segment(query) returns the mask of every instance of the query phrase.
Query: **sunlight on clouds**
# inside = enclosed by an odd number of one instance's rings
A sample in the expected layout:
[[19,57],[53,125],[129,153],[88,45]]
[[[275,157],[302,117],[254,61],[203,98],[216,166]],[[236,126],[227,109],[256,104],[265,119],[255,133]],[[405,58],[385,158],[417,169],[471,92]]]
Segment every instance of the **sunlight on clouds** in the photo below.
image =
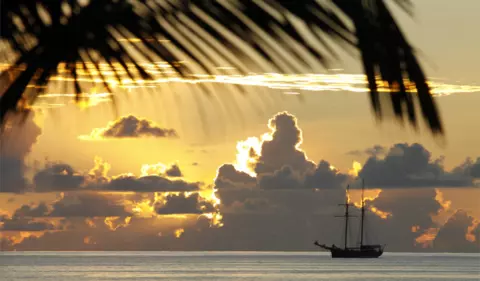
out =
[[[105,102],[112,101],[109,93],[101,92],[96,88],[105,87],[102,76],[110,89],[123,89],[129,92],[134,89],[141,88],[155,88],[166,83],[197,84],[223,84],[260,87],[281,90],[284,95],[300,95],[304,91],[322,92],[327,91],[341,91],[365,93],[369,92],[366,76],[362,74],[343,74],[339,73],[321,74],[292,74],[270,73],[250,73],[246,75],[234,74],[218,74],[214,75],[202,74],[193,74],[182,78],[172,70],[172,66],[165,62],[157,62],[152,64],[148,63],[139,64],[154,78],[152,80],[136,79],[131,79],[121,65],[117,63],[98,63],[99,71],[93,63],[86,63],[86,72],[82,64],[77,65],[77,80],[82,85],[87,83],[94,85],[88,93],[82,93],[78,105],[82,108],[96,105]],[[58,107],[72,102],[73,93],[57,93],[60,89],[59,85],[66,81],[73,82],[73,77],[65,76],[68,72],[62,63],[58,68],[58,75],[51,77],[49,87],[46,94],[40,95],[34,107]],[[428,82],[433,96],[444,96],[459,93],[475,93],[480,92],[480,86],[474,85],[461,85],[445,83],[438,80]],[[379,92],[388,92],[395,89],[396,85],[392,85],[377,79],[378,88]],[[136,67],[130,63],[126,63],[130,73],[137,73]],[[218,66],[216,70],[235,70],[234,68],[227,66]],[[406,83],[407,91],[414,92],[413,84]],[[175,63],[179,65],[189,63],[183,60]],[[31,89],[37,85],[29,85]],[[116,78],[119,74],[120,81]]]
[[104,220],[105,225],[112,231],[116,231],[118,228],[123,227],[127,227],[129,224],[131,220],[131,217],[125,217],[122,221],[120,217],[106,217]]
[[176,238],[180,238],[185,231],[183,228],[178,228],[180,229],[177,229],[174,231],[174,235]]
[[256,162],[256,158],[261,154],[261,147],[263,142],[267,140],[272,140],[272,134],[266,133],[261,136],[261,139],[254,137],[249,137],[247,140],[238,142],[236,148],[237,148],[236,161],[234,165],[235,169],[239,171],[244,172],[248,174],[253,177],[256,177],[256,174],[253,168]]
[[362,164],[357,161],[354,161],[352,167],[353,168],[348,171],[348,174],[354,177],[358,177],[359,173],[362,169]]
[[428,228],[424,233],[415,239],[415,242],[420,245],[421,245],[422,248],[426,248],[431,247],[440,229],[440,228],[436,227],[438,228],[431,227],[433,228]]
[[165,164],[161,163],[156,163],[158,164],[146,164],[142,165],[141,170],[141,177],[153,175],[163,175],[167,171],[167,167]]
[[474,233],[474,231],[480,223],[480,220],[475,218],[474,219],[471,225],[469,227],[468,225],[466,236],[465,235],[466,240],[467,240],[471,242],[476,242],[476,237]]
[[[367,201],[373,202],[376,198],[377,199],[382,191],[381,189],[366,189],[364,192],[364,201],[363,201],[367,210],[371,211],[373,213],[377,216],[383,219],[387,219],[392,216],[392,213],[380,210],[376,207],[372,205],[367,204]],[[347,198],[349,203],[352,203],[355,207],[360,208],[362,207],[362,202],[361,197],[356,200],[352,199],[351,193],[347,193]],[[354,197],[361,196],[359,192],[356,192],[356,196]]]
[[435,199],[441,207],[436,214],[431,215],[433,221],[436,223],[437,227],[431,227],[426,230],[419,236],[414,241],[423,248],[428,248],[433,246],[433,242],[437,236],[438,233],[455,211],[451,207],[451,201],[445,199],[443,193],[437,188],[435,188],[436,195]]

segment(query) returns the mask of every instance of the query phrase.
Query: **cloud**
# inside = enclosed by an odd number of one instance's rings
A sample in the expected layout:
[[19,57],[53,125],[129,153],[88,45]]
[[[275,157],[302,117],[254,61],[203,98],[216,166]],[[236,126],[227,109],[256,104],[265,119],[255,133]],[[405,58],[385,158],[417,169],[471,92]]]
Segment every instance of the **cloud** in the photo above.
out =
[[172,164],[166,171],[166,175],[170,177],[183,177],[183,174],[180,169],[178,165],[179,164]]
[[143,165],[140,176],[129,174],[122,174],[110,177],[108,173],[111,167],[108,163],[104,162],[101,158],[95,156],[95,166],[87,173],[81,173],[76,171],[70,165],[61,163],[47,163],[44,169],[37,172],[34,177],[32,191],[40,192],[71,191],[100,191],[163,192],[170,191],[174,192],[195,191],[199,191],[203,183],[199,182],[190,182],[180,179],[169,179],[183,176],[178,164],[173,164],[168,167],[160,163],[152,165]]
[[14,212],[13,216],[14,218],[33,217],[42,217],[47,216],[51,212],[51,208],[44,202],[40,202],[37,206],[25,205],[23,205]]
[[307,174],[305,184],[305,188],[319,188],[323,189],[328,188],[340,188],[344,187],[346,183],[349,179],[349,176],[341,173],[328,162],[323,160],[321,160],[315,169],[316,170],[312,173]]
[[117,120],[109,123],[105,128],[95,128],[89,135],[79,137],[82,139],[87,140],[106,139],[115,138],[119,139],[130,138],[141,138],[145,137],[158,138],[169,138],[178,137],[177,132],[173,129],[162,128],[153,122],[149,120],[141,118],[138,118],[132,115],[124,116]]
[[32,147],[36,142],[41,133],[41,129],[35,124],[34,120],[35,114],[29,111],[26,116],[19,114],[7,114],[5,126],[4,130],[0,134],[0,192],[8,192],[21,193],[26,191],[30,188],[29,183],[25,176],[27,168],[25,161],[26,156],[30,153]]
[[28,232],[45,231],[64,230],[65,226],[63,222],[55,223],[55,221],[42,220],[34,219],[29,219],[11,218],[9,219],[3,219],[0,225],[0,231],[24,231]]
[[255,172],[258,174],[272,173],[280,169],[284,166],[289,166],[294,170],[303,173],[314,169],[315,165],[314,163],[308,160],[306,155],[302,150],[298,149],[302,142],[302,133],[299,127],[298,127],[296,118],[292,115],[286,112],[282,112],[274,116],[269,122],[268,126],[272,132],[270,140],[264,140],[261,146],[261,153],[259,156],[255,166]]
[[98,185],[93,185],[91,189],[97,190],[122,191],[145,192],[163,192],[170,191],[174,192],[187,191],[199,191],[201,184],[200,182],[188,182],[181,180],[172,180],[159,176],[148,176],[138,177],[131,175],[122,175],[112,179],[106,183]]
[[396,144],[391,147],[383,160],[374,155],[368,159],[359,173],[359,176],[364,179],[368,186],[373,188],[408,187],[454,187],[473,186],[473,179],[456,173],[446,172],[442,165],[442,159],[431,160],[431,153],[418,143],[414,144]]
[[386,148],[380,145],[374,145],[373,147],[365,149],[366,150],[355,150],[347,152],[347,155],[350,155],[360,157],[366,155],[370,157],[381,156],[385,154],[386,152]]
[[303,181],[300,175],[296,172],[289,166],[283,166],[280,170],[276,170],[273,174],[266,174],[260,177],[259,186],[263,189],[269,190],[278,189],[297,189],[303,187]]
[[198,193],[188,195],[182,194],[171,194],[166,196],[165,200],[165,204],[156,207],[156,212],[161,215],[178,214],[198,214],[216,212],[215,207],[209,202],[203,200]]
[[293,189],[338,188],[342,188],[350,176],[341,173],[327,162],[323,160],[317,165],[308,158],[305,152],[300,149],[302,142],[302,132],[298,125],[297,120],[294,116],[286,112],[280,112],[268,121],[270,132],[263,135],[261,139],[253,137],[238,143],[237,148],[237,162],[233,164],[224,164],[218,169],[215,181],[215,186],[220,189],[231,188],[255,188],[269,190]]
[[77,193],[67,194],[62,198],[51,205],[51,210],[47,216],[54,217],[106,217],[117,216],[124,217],[132,214],[126,211],[122,200],[118,199],[111,195],[104,195],[97,193],[90,192],[88,193]]
[[[450,252],[454,251],[465,252],[480,252],[480,227],[479,222],[475,220],[475,218],[469,215],[464,210],[459,210],[450,217],[443,227],[439,229],[438,233],[433,241],[433,248],[440,252]],[[473,226],[471,230],[468,227]],[[471,240],[470,242],[467,238]]]
[[35,186],[35,191],[39,192],[62,191],[74,190],[79,189],[82,184],[84,183],[85,179],[84,175],[77,174],[71,166],[67,164],[57,163],[49,163],[45,168],[40,171],[36,173],[33,179]]
[[217,172],[217,176],[215,179],[215,184],[216,188],[220,189],[231,188],[251,188],[255,187],[256,183],[256,178],[251,176],[245,172],[239,171],[235,169],[234,165],[230,164],[224,164],[219,168]]
[[[312,162],[301,148],[302,134],[295,117],[283,111],[269,121],[269,132],[261,137],[239,142],[236,162],[223,164],[218,169],[213,188],[199,183],[192,183],[175,178],[182,173],[180,167],[174,168],[160,163],[142,166],[139,176],[131,174],[108,176],[110,165],[97,158],[93,169],[83,175],[85,179],[78,192],[67,192],[55,202],[23,205],[10,217],[27,224],[32,219],[66,219],[71,227],[66,230],[46,233],[41,237],[33,236],[16,243],[13,247],[19,250],[233,250],[317,251],[311,242],[318,240],[324,243],[342,243],[343,221],[334,217],[342,214],[342,208],[336,205],[345,201],[345,184],[353,178],[343,173],[326,161]],[[479,227],[475,223],[478,219],[461,219],[452,206],[451,202],[442,197],[441,192],[424,183],[428,179],[437,181],[454,178],[465,179],[476,162],[470,161],[462,169],[446,172],[440,160],[432,160],[429,152],[420,145],[398,144],[389,149],[374,148],[369,152],[371,156],[363,168],[365,173],[387,183],[386,187],[393,187],[399,182],[423,188],[366,190],[367,242],[387,244],[387,251],[436,251],[443,249],[440,245],[452,238],[456,241],[445,246],[451,251],[477,251],[471,237],[478,239]],[[353,215],[360,215],[359,190],[351,190],[350,199],[354,206],[350,210]],[[352,242],[358,235],[358,220],[351,220]],[[401,176],[391,179],[381,173],[390,172],[399,168]],[[212,227],[215,221],[225,225],[220,228]],[[453,221],[463,221],[457,227],[450,226]],[[110,191],[135,191],[135,193],[114,192]],[[72,170],[67,175],[81,174]]]
[[466,158],[465,162],[454,168],[452,172],[454,173],[472,177],[475,178],[480,179],[480,157],[478,157],[475,162],[470,158]]

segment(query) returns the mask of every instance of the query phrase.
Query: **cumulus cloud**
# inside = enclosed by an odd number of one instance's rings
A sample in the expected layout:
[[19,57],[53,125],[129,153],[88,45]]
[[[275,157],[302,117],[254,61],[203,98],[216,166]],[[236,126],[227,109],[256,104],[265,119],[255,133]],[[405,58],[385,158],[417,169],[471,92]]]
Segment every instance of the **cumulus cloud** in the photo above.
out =
[[164,205],[157,206],[156,211],[157,213],[162,215],[173,214],[198,214],[215,212],[216,211],[212,203],[203,200],[198,193],[188,195],[182,194],[171,194],[166,196]]
[[[17,209],[10,218],[27,223],[28,217],[60,217],[68,219],[75,227],[67,231],[47,233],[41,237],[31,237],[16,245],[17,250],[67,250],[296,250],[317,251],[311,242],[318,240],[324,243],[341,243],[343,221],[335,218],[343,210],[336,205],[345,201],[345,191],[342,187],[351,179],[326,161],[312,162],[301,149],[302,134],[294,116],[282,112],[270,120],[268,133],[259,139],[252,138],[242,143],[236,163],[223,165],[218,169],[214,187],[218,191],[215,196],[206,194],[200,183],[191,183],[175,179],[182,170],[158,164],[143,166],[140,176],[126,175],[108,176],[109,166],[98,158],[94,168],[84,176],[86,181],[78,190],[115,191],[147,191],[126,195],[122,193],[67,192],[65,196],[49,204],[25,205]],[[361,153],[371,155],[363,169],[370,187],[372,178],[390,188],[400,183],[424,188],[367,190],[367,242],[386,244],[388,251],[421,251],[447,248],[451,251],[479,251],[471,241],[480,231],[476,220],[456,214],[454,219],[450,217],[455,211],[439,192],[425,184],[426,179],[441,182],[455,177],[464,178],[472,177],[471,167],[477,162],[469,161],[462,170],[445,171],[440,160],[432,160],[429,152],[420,145],[397,144],[390,149],[375,148]],[[359,215],[359,190],[351,190],[352,214]],[[212,228],[212,217],[221,212],[224,227]],[[358,233],[358,220],[352,220],[352,243]],[[400,169],[400,176],[387,179],[388,173]],[[417,241],[435,241],[427,248]],[[439,247],[453,237],[458,242]],[[159,193],[155,191],[177,191],[170,193]],[[454,221],[462,223],[452,227]],[[79,174],[74,171],[68,175]]]
[[139,177],[131,175],[122,175],[112,179],[108,182],[103,184],[93,186],[93,189],[98,190],[123,191],[144,192],[164,192],[169,191],[176,192],[183,191],[196,191],[200,189],[201,183],[199,182],[189,182],[182,180],[171,180],[167,178],[160,176],[147,176]]
[[442,165],[442,158],[432,160],[430,152],[421,145],[416,144],[396,144],[391,147],[384,158],[380,158],[373,156],[368,159],[359,173],[359,176],[365,180],[368,186],[378,188],[401,187],[438,187],[473,186],[472,178],[467,177],[458,174],[445,171]]
[[456,174],[462,174],[460,175],[470,176],[474,178],[480,179],[480,157],[478,157],[474,162],[471,158],[467,158],[464,163],[461,164],[455,168],[454,168],[452,172]]
[[438,233],[433,241],[433,248],[440,252],[450,252],[454,251],[465,252],[480,252],[480,224],[471,216],[461,209],[452,215],[445,224],[438,232]]
[[40,202],[38,205],[23,205],[14,212],[12,217],[18,219],[33,217],[96,217],[119,216],[127,216],[132,214],[127,212],[123,203],[123,200],[112,195],[106,195],[90,192],[84,192],[80,193],[76,192],[63,194],[59,199],[51,203]]
[[42,217],[47,216],[51,212],[51,208],[44,202],[40,202],[37,206],[27,205],[23,205],[14,212],[13,216],[14,218],[33,217]]
[[41,170],[35,174],[33,183],[34,183],[32,190],[38,192],[73,191],[120,191],[124,192],[128,191],[137,192],[162,192],[171,191],[175,192],[194,191],[198,191],[203,184],[200,182],[191,182],[181,179],[170,179],[183,176],[178,164],[174,164],[168,167],[160,163],[153,165],[144,165],[141,170],[141,175],[137,176],[132,174],[123,174],[110,177],[108,173],[110,169],[110,164],[106,163],[100,157],[95,157],[95,166],[87,173],[81,173],[73,169],[70,165],[61,163],[49,163]]
[[40,171],[36,173],[33,179],[35,186],[35,191],[39,192],[60,191],[76,190],[84,183],[85,179],[84,175],[77,174],[71,166],[67,164],[57,163],[49,163],[45,168]]
[[341,173],[328,162],[323,160],[321,160],[315,169],[313,173],[307,174],[305,183],[305,187],[310,188],[319,188],[323,189],[328,188],[340,188],[344,187],[346,183],[349,179],[348,175]]
[[238,151],[236,164],[224,164],[218,170],[215,185],[218,189],[231,188],[256,188],[268,190],[293,189],[339,188],[344,186],[349,177],[341,173],[327,162],[323,160],[317,165],[308,158],[305,152],[300,149],[302,141],[302,132],[298,125],[297,120],[294,116],[286,112],[280,112],[269,120],[268,126],[270,133],[263,134],[262,141],[256,138],[250,138],[237,146]]
[[258,174],[272,173],[280,169],[284,166],[290,166],[293,170],[304,173],[315,168],[315,164],[308,160],[306,155],[302,150],[298,149],[302,142],[302,133],[299,127],[298,127],[296,118],[293,115],[283,112],[274,116],[269,122],[268,127],[272,130],[271,139],[263,141],[261,148],[261,153],[258,158],[255,168],[255,172]]
[[8,114],[6,120],[5,128],[0,134],[0,192],[11,192],[18,193],[27,191],[29,188],[29,183],[25,176],[25,172],[27,168],[25,161],[26,156],[30,153],[32,146],[36,143],[37,139],[41,133],[41,129],[34,123],[34,113],[30,111],[24,120],[22,114]]
[[62,230],[66,228],[63,222],[58,222],[45,220],[31,219],[10,218],[2,219],[2,223],[0,226],[0,231],[19,231],[26,232],[47,231]]
[[224,164],[219,168],[217,172],[217,176],[215,179],[215,184],[216,188],[222,189],[229,188],[251,188],[255,187],[256,183],[256,178],[251,176],[245,172],[239,171],[235,169],[234,165],[230,164]]
[[126,211],[122,201],[118,200],[113,200],[111,197],[97,193],[77,193],[75,194],[68,194],[60,200],[56,202],[52,205],[52,210],[48,215],[52,217],[99,217],[122,216],[132,215]]
[[141,138],[145,137],[158,138],[167,138],[178,137],[177,132],[173,129],[162,128],[150,120],[136,117],[132,115],[124,116],[117,120],[109,123],[105,128],[96,128],[87,136],[80,136],[81,139],[91,140],[109,138]]
[[178,164],[173,164],[166,170],[165,174],[170,177],[183,177],[183,173],[182,173]]

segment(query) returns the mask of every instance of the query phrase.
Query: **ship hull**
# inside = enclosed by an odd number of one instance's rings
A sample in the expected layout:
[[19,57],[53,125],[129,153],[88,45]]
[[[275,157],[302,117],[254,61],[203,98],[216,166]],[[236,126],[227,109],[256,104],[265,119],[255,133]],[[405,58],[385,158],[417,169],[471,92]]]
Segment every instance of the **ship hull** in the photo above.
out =
[[332,258],[376,258],[380,257],[383,253],[383,251],[366,249],[365,250],[349,249],[330,249]]

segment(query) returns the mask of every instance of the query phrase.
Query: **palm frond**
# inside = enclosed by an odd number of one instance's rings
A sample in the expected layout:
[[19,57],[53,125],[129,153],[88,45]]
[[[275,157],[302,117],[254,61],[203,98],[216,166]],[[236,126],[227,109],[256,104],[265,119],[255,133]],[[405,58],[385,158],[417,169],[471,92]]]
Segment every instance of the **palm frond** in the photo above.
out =
[[[443,133],[442,124],[422,70],[414,53],[383,0],[352,1],[348,0],[334,0],[321,2],[314,0],[272,0],[268,1],[252,0],[201,0],[197,1],[167,0],[89,0],[37,1],[17,0],[1,2],[1,41],[13,50],[15,59],[9,68],[1,73],[0,78],[4,86],[1,90],[0,108],[2,124],[8,111],[19,110],[23,100],[33,102],[38,95],[43,92],[50,78],[58,74],[60,66],[64,66],[63,72],[72,77],[77,100],[82,98],[83,85],[78,78],[80,70],[90,76],[99,76],[107,90],[112,91],[102,74],[100,63],[106,63],[118,81],[122,79],[120,72],[125,74],[133,80],[137,77],[147,79],[152,78],[140,62],[145,61],[153,64],[160,60],[166,62],[180,76],[189,77],[200,71],[207,74],[215,74],[214,61],[222,60],[244,73],[252,66],[269,68],[279,72],[299,71],[312,68],[305,53],[316,58],[317,62],[327,67],[331,59],[337,59],[332,43],[346,49],[357,48],[360,52],[370,91],[372,107],[380,119],[383,115],[381,100],[378,93],[379,83],[386,83],[390,90],[390,99],[396,116],[401,120],[406,116],[413,127],[418,126],[414,101],[417,96],[423,115],[433,133]],[[411,13],[413,4],[407,0],[395,0],[404,11]],[[303,33],[296,27],[295,22],[302,22],[307,32],[317,41],[306,40]],[[88,64],[94,64],[96,71],[88,68]],[[191,64],[179,63],[186,58]],[[163,44],[159,39],[168,40],[169,44]],[[134,38],[137,42],[131,43],[130,38]]]

